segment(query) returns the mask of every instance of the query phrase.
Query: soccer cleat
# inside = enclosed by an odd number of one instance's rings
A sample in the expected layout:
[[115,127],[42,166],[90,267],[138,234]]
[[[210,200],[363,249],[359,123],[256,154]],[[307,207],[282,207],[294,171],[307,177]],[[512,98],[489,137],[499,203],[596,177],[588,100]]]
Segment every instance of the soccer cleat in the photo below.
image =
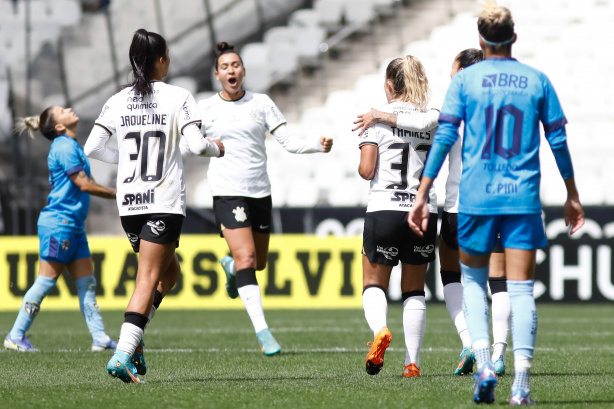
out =
[[137,374],[136,366],[131,361],[131,357],[122,351],[116,350],[114,354],[107,364],[107,370],[108,374],[121,380],[126,383],[140,383],[141,381]]
[[475,383],[475,388],[473,394],[473,399],[476,404],[485,403],[490,404],[494,402],[495,398],[494,393],[494,389],[497,385],[498,382],[491,362],[487,362],[478,373],[474,375]]
[[145,375],[147,371],[147,368],[144,356],[144,348],[145,344],[142,338],[140,342],[135,351],[131,357],[131,361],[135,367],[138,375]]
[[107,336],[107,340],[94,340],[92,344],[91,350],[93,351],[114,350],[117,346],[117,342],[115,341],[111,338]]
[[458,375],[460,376],[468,374],[473,372],[473,368],[475,361],[475,356],[473,350],[469,347],[462,349],[460,355],[460,361],[453,375]]
[[371,347],[366,357],[365,364],[366,372],[370,375],[377,375],[381,370],[383,366],[385,352],[391,341],[391,335],[389,330],[387,327],[383,327],[376,335],[373,342],[367,343]]
[[256,334],[259,343],[262,351],[263,351],[264,355],[270,356],[278,353],[281,351],[281,347],[270,332],[269,328],[265,328]]
[[510,402],[510,406],[536,405],[535,401],[531,398],[529,389],[517,388],[512,391]]
[[25,336],[21,338],[12,338],[9,333],[4,340],[4,346],[6,350],[14,350],[24,352],[38,352],[39,350],[33,347],[30,343],[27,337]]
[[404,366],[403,377],[419,377],[420,375],[420,368],[418,367],[413,363],[409,364],[411,365]]
[[499,376],[505,375],[505,363],[503,359],[503,355],[500,355],[499,357],[493,364],[496,375]]
[[225,256],[219,261],[226,275],[227,281],[225,285],[227,293],[231,299],[235,299],[239,296],[238,290],[236,284],[236,277],[231,271],[231,266],[234,262],[233,258],[229,256]]

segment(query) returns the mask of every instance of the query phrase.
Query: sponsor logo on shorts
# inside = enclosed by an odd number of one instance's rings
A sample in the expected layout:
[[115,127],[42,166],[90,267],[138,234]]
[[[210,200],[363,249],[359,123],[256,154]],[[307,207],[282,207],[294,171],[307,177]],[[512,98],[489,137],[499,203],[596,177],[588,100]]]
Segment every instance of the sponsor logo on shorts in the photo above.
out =
[[422,255],[423,257],[428,258],[433,251],[434,251],[435,247],[434,245],[426,245],[424,246],[414,246],[414,253],[418,253]]
[[69,249],[71,244],[69,240],[67,239],[66,239],[61,242],[61,250],[65,252]]
[[33,317],[37,315],[40,309],[40,305],[38,303],[32,302],[25,302],[24,305],[24,309],[25,311],[28,315]]
[[130,242],[132,243],[136,243],[139,239],[138,235],[131,233],[127,233],[127,236]]
[[160,232],[164,231],[166,227],[164,222],[161,220],[157,220],[155,221],[148,221],[146,225],[150,226],[151,230],[155,235],[159,235],[161,233]]
[[398,255],[398,249],[394,247],[384,247],[377,245],[376,248],[376,252],[383,254],[385,258],[391,260]]
[[238,205],[232,212],[235,214],[235,218],[237,222],[245,222],[247,219],[246,213],[245,212],[244,207],[240,207]]

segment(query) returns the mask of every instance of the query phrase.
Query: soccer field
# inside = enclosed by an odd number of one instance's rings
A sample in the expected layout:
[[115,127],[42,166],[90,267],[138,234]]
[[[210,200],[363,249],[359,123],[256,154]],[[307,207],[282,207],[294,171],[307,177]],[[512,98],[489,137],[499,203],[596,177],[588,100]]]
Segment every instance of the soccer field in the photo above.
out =
[[[246,311],[159,311],[145,336],[148,371],[144,384],[125,384],[106,375],[105,365],[113,352],[89,352],[91,339],[79,312],[50,312],[43,309],[32,328],[31,340],[41,353],[19,353],[5,350],[0,355],[0,408],[299,408],[457,408],[474,407],[471,398],[472,378],[452,376],[462,346],[443,304],[427,305],[427,325],[421,358],[421,377],[405,379],[401,376],[405,354],[400,304],[389,305],[389,326],[393,335],[382,372],[374,377],[365,374],[364,361],[372,337],[361,310],[267,310],[267,320],[282,348],[280,356],[266,357],[261,354]],[[614,408],[614,305],[538,305],[539,328],[532,380],[532,395],[540,407],[573,408]],[[507,406],[509,399],[513,356],[508,350],[508,374],[500,379],[494,406]],[[123,319],[122,311],[104,311],[104,318],[109,334],[116,336]],[[15,313],[0,313],[0,333],[5,337],[15,318]]]

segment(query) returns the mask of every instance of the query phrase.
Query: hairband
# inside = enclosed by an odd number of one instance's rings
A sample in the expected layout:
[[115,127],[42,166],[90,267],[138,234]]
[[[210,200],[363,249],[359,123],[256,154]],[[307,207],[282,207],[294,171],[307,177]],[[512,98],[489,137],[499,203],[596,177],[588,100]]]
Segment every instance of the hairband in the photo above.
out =
[[480,36],[481,40],[485,42],[487,45],[492,46],[496,46],[505,45],[509,44],[513,42],[515,38],[515,32],[510,39],[500,42],[494,42],[486,40],[480,33]]

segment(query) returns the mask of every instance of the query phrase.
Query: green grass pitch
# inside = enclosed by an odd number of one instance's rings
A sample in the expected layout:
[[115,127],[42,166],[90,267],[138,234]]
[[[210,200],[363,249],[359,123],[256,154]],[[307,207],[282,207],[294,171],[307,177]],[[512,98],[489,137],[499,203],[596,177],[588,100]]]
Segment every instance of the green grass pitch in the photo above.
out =
[[[365,374],[364,361],[372,337],[361,310],[285,310],[267,311],[267,320],[282,348],[280,356],[266,357],[261,354],[246,311],[159,311],[145,336],[148,371],[144,384],[125,384],[106,375],[105,365],[112,352],[89,352],[91,340],[80,312],[50,312],[43,309],[31,330],[31,341],[41,353],[21,353],[6,351],[0,352],[0,408],[284,408],[474,408],[471,398],[473,380],[470,376],[456,377],[452,375],[462,347],[443,304],[427,304],[427,327],[421,357],[421,378],[403,379],[404,344],[400,304],[391,304],[389,308],[389,325],[393,336],[382,373],[373,377]],[[538,305],[539,323],[536,357],[533,364],[532,395],[542,408],[614,408],[614,305]],[[496,391],[495,407],[508,406],[512,375],[502,377]],[[116,336],[123,319],[122,311],[104,311],[104,318],[109,334]],[[0,333],[3,338],[10,329],[17,313],[0,313]],[[507,354],[509,375],[513,359],[511,349]]]

